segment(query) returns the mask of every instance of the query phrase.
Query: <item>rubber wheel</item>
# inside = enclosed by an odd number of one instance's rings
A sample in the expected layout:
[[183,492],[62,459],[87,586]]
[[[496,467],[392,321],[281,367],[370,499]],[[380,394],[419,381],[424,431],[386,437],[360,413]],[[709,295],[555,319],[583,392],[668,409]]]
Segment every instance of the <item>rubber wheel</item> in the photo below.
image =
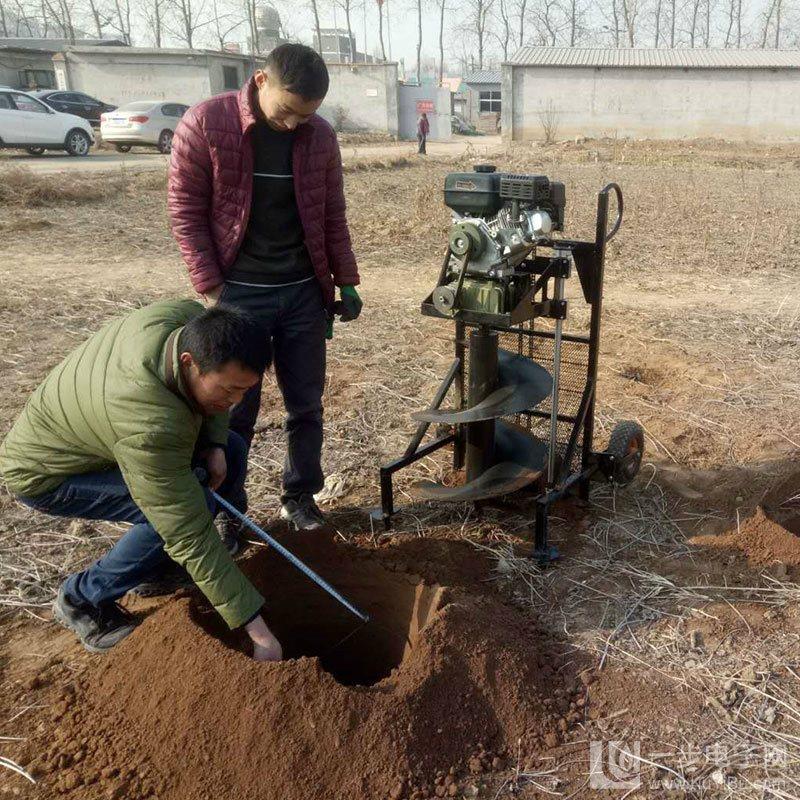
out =
[[171,152],[173,135],[172,131],[165,130],[159,135],[158,146],[159,152],[163,154],[170,154]]
[[121,153],[128,153],[131,149],[131,145],[122,144],[118,144],[114,146],[116,150]]
[[88,156],[91,145],[91,139],[84,130],[74,129],[67,134],[65,142],[65,148],[67,153],[71,156]]
[[639,472],[644,454],[644,432],[641,425],[633,421],[620,421],[613,429],[606,453],[614,458],[614,464],[610,479],[615,485],[624,486],[632,482]]
[[28,153],[35,156],[39,156],[44,154],[46,148],[40,147],[28,147],[26,149]]

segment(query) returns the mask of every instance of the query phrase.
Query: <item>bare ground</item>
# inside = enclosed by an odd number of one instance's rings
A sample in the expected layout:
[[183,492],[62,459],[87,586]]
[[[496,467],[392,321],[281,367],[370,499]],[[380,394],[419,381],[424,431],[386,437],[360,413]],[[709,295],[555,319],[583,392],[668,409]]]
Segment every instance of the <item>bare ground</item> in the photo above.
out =
[[[330,347],[326,410],[326,470],[332,478],[329,511],[337,535],[371,548],[409,537],[464,538],[490,553],[497,592],[569,637],[579,655],[593,658],[588,707],[553,702],[571,728],[544,759],[511,752],[516,770],[471,779],[481,796],[598,796],[589,785],[588,740],[641,741],[639,765],[646,785],[628,796],[787,797],[799,796],[800,590],[797,564],[750,560],[735,543],[720,549],[688,541],[693,535],[736,531],[761,506],[788,529],[797,530],[800,517],[800,384],[796,368],[800,354],[799,213],[800,149],[707,142],[658,144],[604,141],[509,149],[494,158],[502,169],[544,173],[567,184],[569,235],[592,237],[595,192],[611,179],[624,187],[626,214],[621,233],[611,245],[607,268],[598,420],[601,440],[619,418],[637,418],[647,430],[648,461],[634,487],[616,496],[600,486],[589,509],[566,503],[553,533],[565,557],[555,569],[541,572],[522,556],[531,525],[524,504],[474,512],[415,504],[406,492],[414,477],[443,474],[445,459],[428,459],[398,481],[405,508],[391,537],[372,527],[364,510],[377,504],[376,467],[402,451],[413,427],[409,412],[426,404],[449,361],[453,335],[445,324],[418,316],[419,302],[434,283],[449,221],[440,192],[445,172],[469,166],[469,158],[351,167],[346,179],[351,225],[362,273],[365,308],[360,321],[338,328]],[[108,317],[154,299],[190,292],[165,219],[163,177],[157,174],[54,179],[52,185],[18,172],[0,193],[0,410],[0,434],[6,430],[45,372]],[[106,547],[119,532],[113,525],[69,525],[31,514],[0,493],[0,599],[7,610],[1,640],[0,736],[37,740],[40,708],[53,702],[63,684],[93,660],[47,620],[56,581]],[[253,514],[275,527],[282,449],[280,395],[270,386],[265,395],[250,480]],[[0,791],[26,788],[25,778],[0,771]],[[19,742],[0,738],[0,755],[18,756]],[[574,291],[571,319],[586,323]]]

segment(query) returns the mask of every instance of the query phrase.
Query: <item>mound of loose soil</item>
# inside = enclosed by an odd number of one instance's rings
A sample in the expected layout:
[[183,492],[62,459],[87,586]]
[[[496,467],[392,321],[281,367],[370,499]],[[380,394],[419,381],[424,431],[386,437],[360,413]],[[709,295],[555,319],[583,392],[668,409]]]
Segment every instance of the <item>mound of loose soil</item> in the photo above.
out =
[[692,537],[689,541],[694,544],[715,549],[738,550],[746,556],[751,564],[765,566],[779,562],[789,566],[800,566],[800,538],[768,517],[760,506],[753,516],[740,523],[738,527],[724,534],[718,535],[704,535]]
[[[582,665],[526,617],[474,588],[469,574],[458,589],[427,582],[413,573],[413,562],[403,562],[403,546],[368,552],[315,537],[292,539],[292,549],[374,620],[365,627],[273,552],[261,549],[242,566],[265,596],[269,623],[283,643],[287,661],[270,665],[249,659],[243,637],[228,631],[199,595],[184,595],[158,609],[132,636],[88,671],[56,708],[53,745],[30,765],[58,791],[72,797],[177,800],[248,798],[307,800],[456,796],[464,782],[507,763],[506,754],[529,756],[554,745],[566,734],[569,705],[583,689],[577,675]],[[431,564],[422,540],[405,554]]]

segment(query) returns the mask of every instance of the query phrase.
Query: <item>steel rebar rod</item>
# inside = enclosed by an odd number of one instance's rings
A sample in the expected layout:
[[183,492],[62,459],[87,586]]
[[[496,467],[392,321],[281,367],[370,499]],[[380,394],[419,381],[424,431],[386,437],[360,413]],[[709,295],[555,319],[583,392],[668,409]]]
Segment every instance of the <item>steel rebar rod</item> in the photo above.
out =
[[369,615],[363,613],[349,602],[321,577],[275,539],[263,530],[251,520],[218,494],[216,491],[210,490],[213,497],[225,510],[232,514],[258,536],[265,541],[294,566],[347,609],[365,623],[370,621]]

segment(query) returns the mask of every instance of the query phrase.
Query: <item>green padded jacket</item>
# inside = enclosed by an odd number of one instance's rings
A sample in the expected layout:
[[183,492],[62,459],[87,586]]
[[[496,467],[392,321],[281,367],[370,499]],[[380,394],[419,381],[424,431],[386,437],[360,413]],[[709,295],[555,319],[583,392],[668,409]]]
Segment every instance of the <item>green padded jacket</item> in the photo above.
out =
[[197,443],[223,444],[227,441],[228,414],[205,417],[191,404],[180,376],[176,336],[171,337],[174,392],[166,385],[166,347],[170,335],[203,310],[203,306],[191,300],[157,302],[110,322],[56,366],[34,393],[0,447],[0,474],[13,494],[34,498],[55,489],[67,476],[119,467],[132,497],[165,542],[165,551],[183,567],[232,629],[246,622],[259,611],[264,599],[235,565],[216,531],[202,489],[190,466]]

